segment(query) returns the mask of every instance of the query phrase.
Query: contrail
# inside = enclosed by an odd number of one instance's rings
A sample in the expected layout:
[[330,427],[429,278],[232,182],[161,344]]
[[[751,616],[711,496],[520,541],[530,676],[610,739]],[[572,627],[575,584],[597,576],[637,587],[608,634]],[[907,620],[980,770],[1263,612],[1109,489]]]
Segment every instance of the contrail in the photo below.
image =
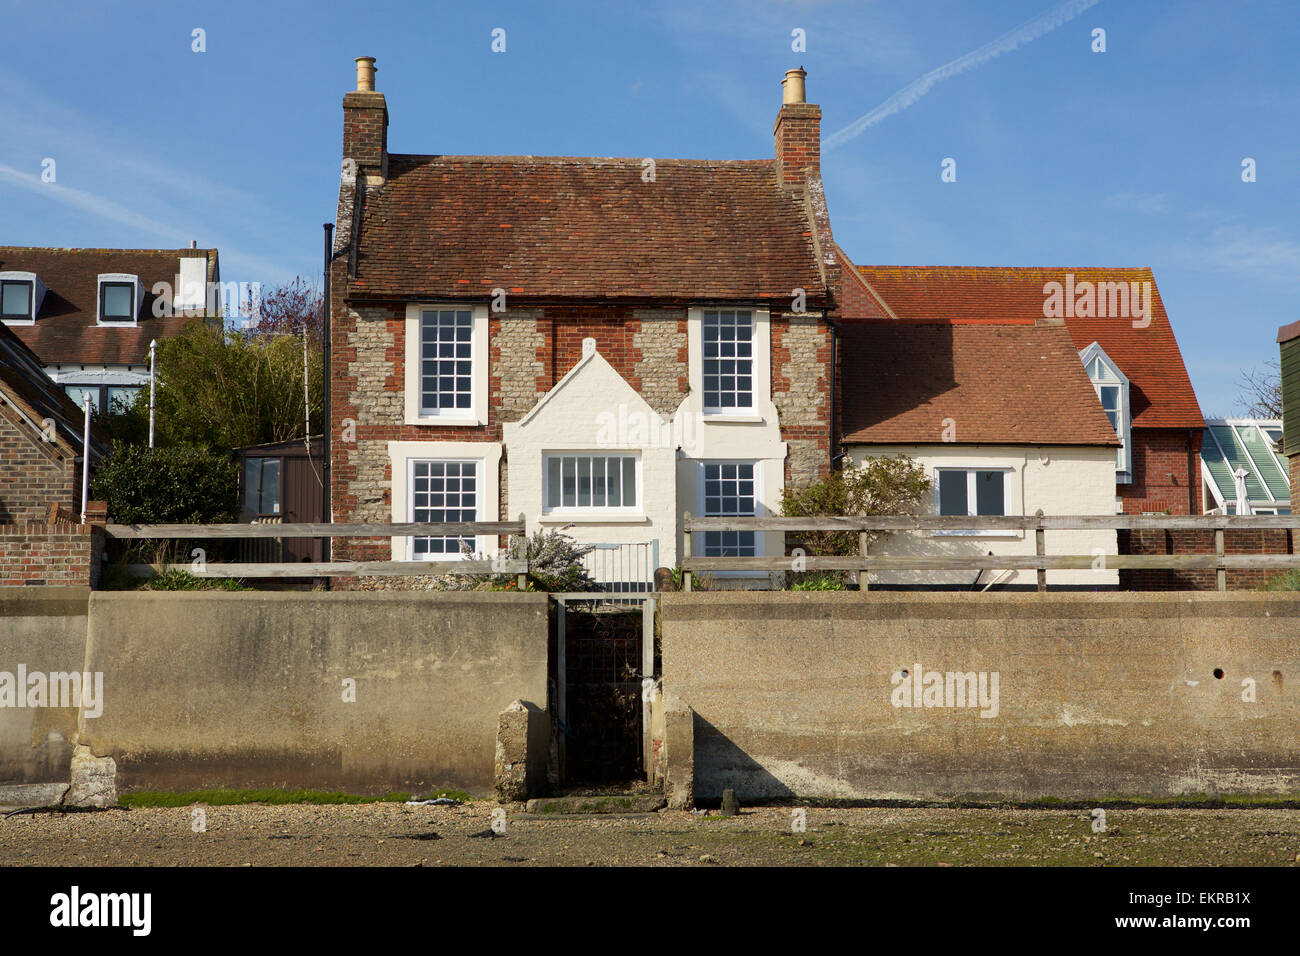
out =
[[991,42],[929,72],[894,94],[882,104],[832,135],[823,142],[823,150],[830,150],[858,136],[869,127],[889,116],[905,109],[921,98],[937,83],[981,65],[1036,39],[1048,33],[1076,17],[1087,9],[1097,4],[1101,0],[1067,0],[1054,9],[1024,23]]

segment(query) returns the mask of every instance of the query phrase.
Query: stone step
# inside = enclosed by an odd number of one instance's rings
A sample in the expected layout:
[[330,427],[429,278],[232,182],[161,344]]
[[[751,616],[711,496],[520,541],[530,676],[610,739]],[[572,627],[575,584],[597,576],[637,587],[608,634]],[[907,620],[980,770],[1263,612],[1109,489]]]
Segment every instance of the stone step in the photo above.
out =
[[616,814],[653,812],[664,807],[667,801],[662,794],[646,793],[632,794],[577,795],[529,799],[526,805],[526,813],[538,815],[577,814]]

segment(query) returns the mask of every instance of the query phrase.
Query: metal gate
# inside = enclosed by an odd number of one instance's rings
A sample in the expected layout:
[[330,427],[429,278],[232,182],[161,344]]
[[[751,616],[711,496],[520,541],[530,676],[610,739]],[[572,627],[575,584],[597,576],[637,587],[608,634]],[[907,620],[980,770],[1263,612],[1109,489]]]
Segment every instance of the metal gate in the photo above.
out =
[[653,593],[573,592],[553,595],[551,638],[551,709],[560,783],[607,783],[645,777],[648,758],[649,705],[644,692],[646,679],[655,680],[656,665],[654,623],[656,602]]

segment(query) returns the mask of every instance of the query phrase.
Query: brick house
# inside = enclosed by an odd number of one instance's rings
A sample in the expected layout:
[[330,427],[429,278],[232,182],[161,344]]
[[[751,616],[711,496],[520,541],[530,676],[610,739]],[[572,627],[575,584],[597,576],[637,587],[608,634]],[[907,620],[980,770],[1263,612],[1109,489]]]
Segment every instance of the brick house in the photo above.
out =
[[79,249],[0,247],[0,318],[39,358],[44,370],[79,406],[87,394],[97,410],[132,403],[137,392],[149,384],[149,341],[172,337],[195,318],[220,315],[220,274],[217,250],[192,248],[173,250]]
[[1202,513],[1200,447],[1206,425],[1150,268],[908,267],[855,265],[840,252],[845,273],[842,314],[848,318],[886,319],[994,324],[1023,321],[1039,325],[1065,325],[1102,407],[1121,441],[1116,451],[1114,500],[1115,513]]
[[[755,160],[682,160],[389,154],[387,98],[373,89],[374,59],[357,59],[357,89],[343,97],[343,164],[331,274],[331,515],[333,521],[492,520],[524,516],[529,528],[562,527],[579,542],[626,546],[656,543],[659,566],[678,564],[682,514],[765,514],[777,511],[783,487],[811,482],[831,467],[832,314],[839,267],[819,177],[820,108],[805,102],[803,70],[787,72],[774,130],[775,158]],[[459,553],[462,539],[335,539],[336,559],[449,559]],[[780,536],[700,534],[695,553],[781,553]],[[491,551],[495,540],[465,541],[477,551]]]

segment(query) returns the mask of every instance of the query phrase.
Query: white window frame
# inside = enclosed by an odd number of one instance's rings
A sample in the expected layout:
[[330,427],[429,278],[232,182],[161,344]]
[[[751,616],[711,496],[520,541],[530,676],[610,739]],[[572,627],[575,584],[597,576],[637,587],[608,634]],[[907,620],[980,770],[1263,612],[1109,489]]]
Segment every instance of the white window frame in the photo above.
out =
[[[763,422],[761,411],[770,400],[771,390],[771,354],[770,311],[767,307],[741,305],[729,306],[710,305],[688,308],[688,377],[692,392],[699,396],[700,409],[706,421],[756,423]],[[711,408],[704,406],[703,367],[704,360],[703,337],[704,313],[715,311],[749,311],[753,320],[751,404],[748,408]]]
[[7,283],[24,283],[29,285],[29,311],[25,318],[17,318],[3,317],[4,324],[11,326],[27,326],[34,325],[46,291],[44,284],[40,282],[35,273],[16,271],[0,271],[0,282]]
[[[476,521],[498,521],[499,507],[499,471],[502,447],[498,442],[432,442],[390,441],[388,445],[392,476],[391,517],[392,522],[410,522],[414,520],[414,491],[413,466],[416,461],[473,461],[476,465]],[[414,557],[414,540],[411,535],[391,538],[394,560],[414,561],[461,560],[460,554],[421,558]],[[496,549],[496,535],[475,535],[474,553],[491,555]]]
[[[1002,474],[1003,484],[1003,516],[1012,516],[1010,477],[1016,470],[1010,467],[979,465],[934,466],[932,487],[933,503],[933,514],[941,517],[940,476],[941,472],[954,472],[965,473],[967,478],[967,516],[980,517],[973,509],[977,507],[976,474],[980,472],[997,472]],[[959,530],[939,530],[932,532],[934,536],[1019,537],[1019,532],[1012,530],[984,530],[963,529]]]
[[[1130,484],[1133,480],[1131,412],[1129,380],[1105,352],[1098,343],[1094,342],[1079,353],[1090,383],[1101,403],[1100,389],[1101,385],[1118,385],[1119,389],[1120,407],[1119,411],[1120,427],[1117,431],[1117,435],[1122,444],[1122,448],[1117,450],[1116,477],[1117,484]],[[1093,381],[1089,369],[1098,358],[1117,379],[1114,383]],[[1119,463],[1120,452],[1123,457],[1123,468]]]
[[[462,303],[425,302],[407,304],[404,352],[405,357],[404,406],[406,424],[466,427],[486,425],[488,401],[488,306]],[[451,409],[435,412],[421,410],[421,313],[430,310],[470,311],[472,315],[471,348],[471,407],[467,409]]]
[[[645,489],[642,470],[642,457],[639,452],[628,450],[613,451],[605,450],[576,450],[561,449],[542,452],[542,478],[541,513],[543,517],[584,516],[606,516],[611,517],[624,516],[639,517],[645,513]],[[635,505],[629,506],[624,505],[612,506],[581,505],[548,507],[550,481],[548,464],[550,459],[563,457],[592,458],[632,458],[634,462],[634,479],[636,487],[637,501]]]
[[[755,459],[735,459],[712,458],[697,460],[696,503],[696,514],[701,517],[709,517],[706,508],[706,466],[733,464],[752,466],[754,486],[753,496],[754,500],[753,516],[758,517],[766,515],[766,510],[763,504],[763,461]],[[705,536],[709,532],[694,532],[695,538],[692,542],[692,555],[705,556]],[[755,556],[765,556],[765,532],[754,531]],[[716,572],[722,574],[732,574],[751,575],[753,572]]]
[[[141,310],[143,306],[144,291],[138,275],[130,274],[99,274],[96,289],[96,308],[97,326],[125,328],[137,326]],[[103,295],[103,287],[108,284],[128,284],[132,286],[134,307],[132,316],[129,320],[121,319],[105,319],[102,313]]]

